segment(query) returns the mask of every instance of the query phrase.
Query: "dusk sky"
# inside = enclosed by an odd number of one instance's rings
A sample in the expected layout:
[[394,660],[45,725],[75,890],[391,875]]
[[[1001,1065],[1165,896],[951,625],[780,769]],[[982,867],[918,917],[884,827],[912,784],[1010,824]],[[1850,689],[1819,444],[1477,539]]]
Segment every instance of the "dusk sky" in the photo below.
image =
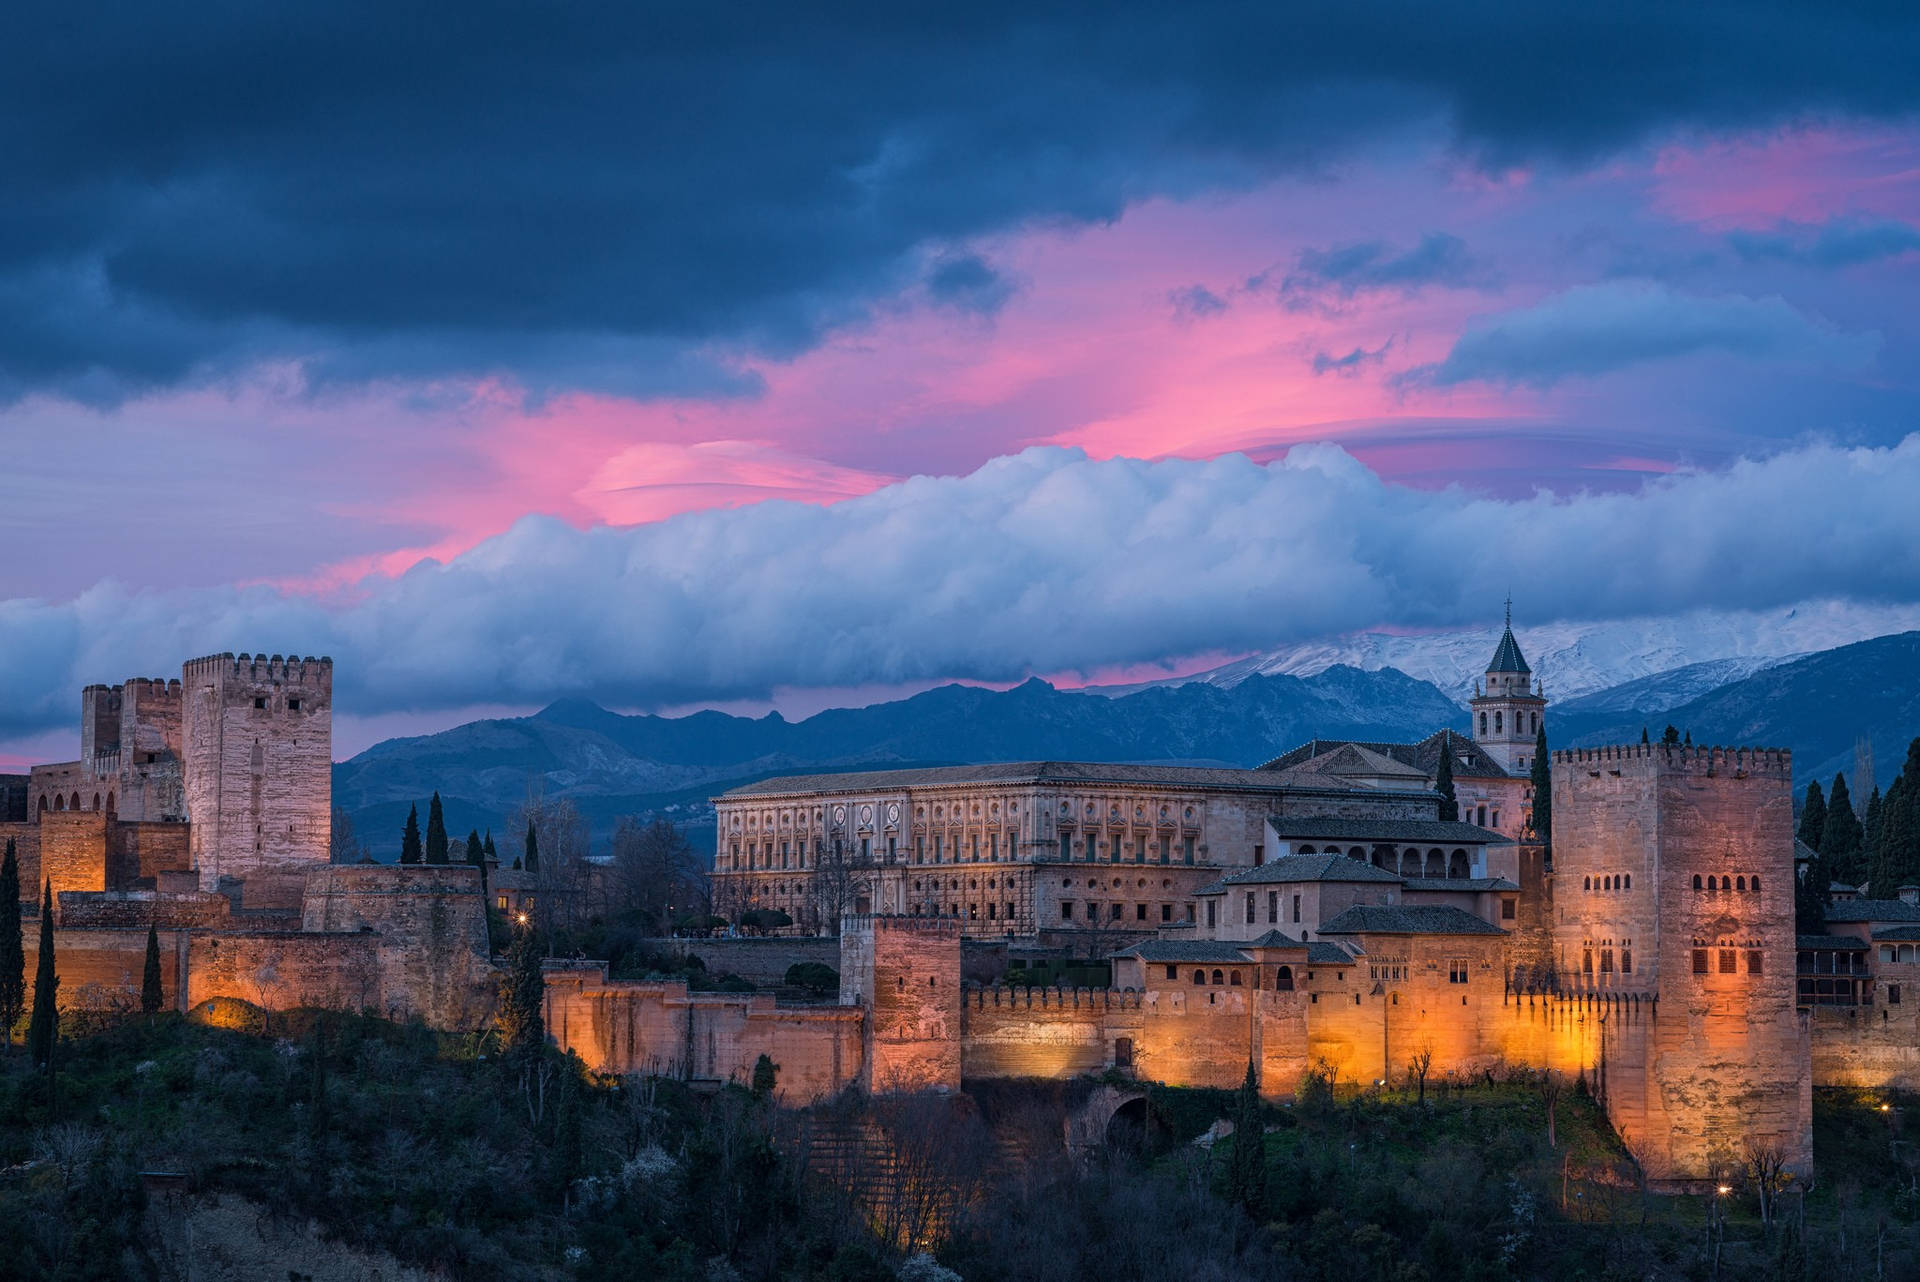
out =
[[0,763],[39,758],[71,736],[81,683],[172,673],[192,654],[243,649],[334,655],[341,713],[396,732],[580,694],[623,709],[754,703],[776,693],[1150,673],[1355,629],[1483,626],[1509,589],[1537,619],[1593,619],[1810,601],[1920,602],[1920,214],[1920,11],[1909,5],[1712,5],[973,6],[941,19],[907,6],[540,10],[535,21],[486,5],[434,22],[389,5],[103,10],[35,5],[0,50],[0,696]]

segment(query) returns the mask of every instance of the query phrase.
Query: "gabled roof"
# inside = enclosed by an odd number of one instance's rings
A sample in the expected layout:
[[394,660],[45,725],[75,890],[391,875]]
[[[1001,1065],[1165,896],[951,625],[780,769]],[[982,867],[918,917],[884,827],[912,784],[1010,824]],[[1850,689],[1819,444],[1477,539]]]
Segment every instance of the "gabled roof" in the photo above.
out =
[[1902,900],[1856,899],[1835,902],[1827,909],[1826,917],[1829,922],[1842,924],[1883,922],[1920,923],[1920,904],[1909,903]]
[[1493,830],[1458,821],[1390,818],[1359,818],[1275,816],[1269,820],[1278,836],[1286,839],[1423,843],[1438,845],[1490,845],[1513,844],[1512,840]]
[[1402,879],[1398,875],[1342,854],[1317,854],[1278,857],[1258,866],[1227,875],[1214,884],[1224,890],[1230,886],[1303,882],[1357,882],[1398,884]]
[[1234,944],[1212,941],[1149,940],[1109,955],[1113,958],[1134,958],[1151,963],[1198,963],[1247,964],[1252,960]]
[[1336,944],[1325,941],[1311,941],[1308,945],[1309,955],[1308,960],[1310,965],[1348,965],[1355,964],[1357,959]]
[[1319,774],[1318,764],[1321,758],[1349,746],[1387,757],[1420,771],[1430,779],[1436,774],[1443,741],[1453,753],[1455,779],[1515,777],[1468,735],[1444,728],[1415,743],[1314,739],[1264,763],[1260,770],[1296,772],[1302,776]]
[[1509,879],[1498,877],[1479,878],[1404,878],[1405,890],[1423,892],[1488,892],[1519,891],[1519,885]]
[[1364,934],[1505,935],[1505,931],[1468,912],[1451,906],[1433,905],[1357,905],[1347,909],[1320,927],[1320,934]]
[[1488,673],[1509,673],[1530,675],[1530,671],[1509,625],[1504,632],[1495,655],[1487,670]]
[[1242,943],[1240,947],[1249,949],[1256,948],[1292,948],[1297,949],[1307,947],[1303,942],[1275,929],[1267,932],[1253,940]]

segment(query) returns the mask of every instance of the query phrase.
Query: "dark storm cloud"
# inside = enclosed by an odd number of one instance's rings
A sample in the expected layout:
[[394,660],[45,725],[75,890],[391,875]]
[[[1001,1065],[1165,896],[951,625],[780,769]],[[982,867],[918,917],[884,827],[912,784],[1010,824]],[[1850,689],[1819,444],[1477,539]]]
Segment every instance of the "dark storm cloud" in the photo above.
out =
[[1909,5],[1431,5],[1408,3],[1247,8],[975,5],[944,13],[907,6],[849,6],[831,17],[796,6],[465,6],[433,15],[396,4],[135,6],[36,5],[10,12],[0,70],[0,397],[46,387],[101,399],[277,356],[333,355],[338,368],[428,372],[506,368],[533,381],[646,387],[631,370],[670,349],[722,342],[776,355],[799,351],[908,280],[918,250],[1035,220],[1107,220],[1141,197],[1237,187],[1329,159],[1400,127],[1443,121],[1463,150],[1490,163],[1581,162],[1671,126],[1746,127],[1817,112],[1890,117],[1920,101],[1920,19]]
[[1728,234],[1727,241],[1741,259],[1747,262],[1782,261],[1823,268],[1850,267],[1920,250],[1920,228],[1898,220],[1870,221],[1837,219],[1818,225],[1787,223],[1770,233],[1736,231]]

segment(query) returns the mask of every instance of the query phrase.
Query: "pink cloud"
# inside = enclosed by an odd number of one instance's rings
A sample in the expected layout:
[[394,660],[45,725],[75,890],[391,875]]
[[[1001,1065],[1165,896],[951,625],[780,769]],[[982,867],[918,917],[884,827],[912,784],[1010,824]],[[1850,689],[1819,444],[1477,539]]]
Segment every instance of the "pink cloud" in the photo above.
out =
[[1909,129],[1809,127],[1667,147],[1654,161],[1651,194],[1655,208],[1671,216],[1720,228],[1769,226],[1782,220],[1815,222],[1839,214],[1911,218],[1920,215],[1920,140]]

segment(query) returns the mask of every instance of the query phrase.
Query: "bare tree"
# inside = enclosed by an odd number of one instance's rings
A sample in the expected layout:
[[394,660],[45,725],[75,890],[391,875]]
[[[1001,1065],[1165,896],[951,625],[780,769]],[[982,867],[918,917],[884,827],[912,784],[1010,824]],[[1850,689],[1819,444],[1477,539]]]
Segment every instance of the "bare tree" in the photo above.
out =
[[1788,1168],[1784,1147],[1776,1140],[1750,1137],[1743,1146],[1742,1165],[1744,1175],[1756,1194],[1762,1224],[1772,1224],[1776,1209],[1778,1196],[1792,1184],[1793,1177]]
[[870,895],[872,890],[871,865],[847,855],[837,839],[831,849],[819,853],[809,887],[809,893],[822,923],[830,933],[838,935],[842,916],[854,909],[862,897]]
[[1418,1051],[1409,1061],[1408,1067],[1409,1073],[1416,1081],[1418,1092],[1418,1103],[1424,1106],[1426,1084],[1434,1059],[1434,1052],[1430,1042],[1422,1045]]
[[620,818],[611,839],[610,906],[615,914],[638,913],[655,933],[668,934],[675,917],[694,907],[699,895],[699,877],[696,856],[690,843],[672,822],[658,817],[646,823],[634,815]]
[[334,806],[331,811],[329,839],[329,862],[333,864],[352,864],[371,859],[371,850],[367,843],[359,839],[350,816],[342,807]]
[[540,868],[532,870],[534,921],[550,943],[554,929],[572,930],[584,922],[593,870],[588,861],[589,843],[587,824],[572,800],[547,798],[542,776],[530,775],[526,798],[515,810],[508,821],[509,849],[523,849],[529,826],[537,831]]
[[1550,1150],[1557,1149],[1556,1124],[1557,1102],[1564,1089],[1564,1077],[1555,1070],[1550,1068],[1542,1071],[1535,1079],[1535,1088],[1544,1105],[1546,1116],[1547,1137]]

